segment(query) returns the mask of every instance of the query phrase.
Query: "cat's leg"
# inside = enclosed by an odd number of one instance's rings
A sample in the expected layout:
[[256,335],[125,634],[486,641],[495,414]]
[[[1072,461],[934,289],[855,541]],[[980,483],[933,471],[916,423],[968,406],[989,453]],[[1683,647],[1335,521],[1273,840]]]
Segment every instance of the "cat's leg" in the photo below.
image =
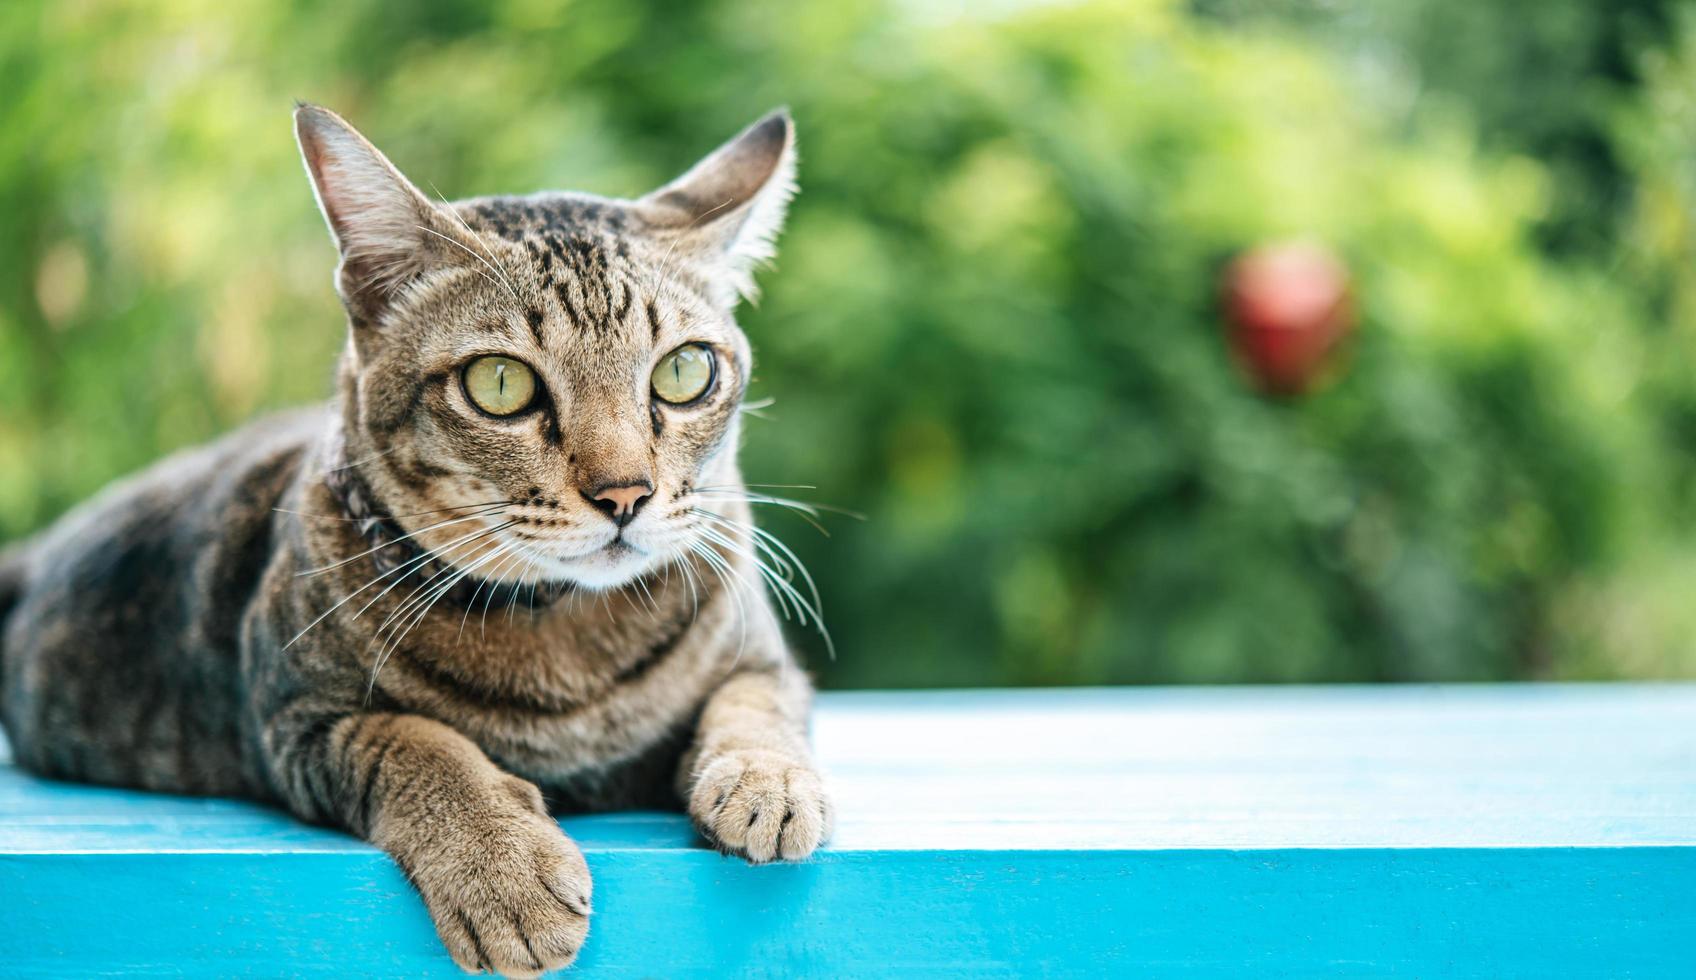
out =
[[698,831],[720,848],[756,862],[805,859],[830,835],[834,815],[806,741],[812,690],[803,672],[786,664],[766,669],[750,669],[734,674],[709,697],[701,715],[693,745],[683,759],[679,775],[680,791]]
[[301,817],[344,825],[390,854],[422,894],[438,932],[456,962],[467,971],[493,970],[507,976],[530,977],[571,963],[587,935],[591,883],[581,852],[549,816],[536,785],[500,770],[475,744],[448,726],[413,714],[361,713],[304,721],[287,712],[268,727],[265,742],[279,786]]

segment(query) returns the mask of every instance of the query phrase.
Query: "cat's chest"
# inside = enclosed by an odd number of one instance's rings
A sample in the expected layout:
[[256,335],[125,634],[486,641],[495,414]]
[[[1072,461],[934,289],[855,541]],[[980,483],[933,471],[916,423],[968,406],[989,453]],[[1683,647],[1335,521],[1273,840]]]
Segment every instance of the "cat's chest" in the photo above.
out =
[[617,632],[597,631],[596,624],[558,623],[548,630],[521,623],[491,631],[471,656],[463,648],[420,644],[393,655],[394,664],[385,670],[385,690],[406,707],[438,717],[474,740],[503,767],[593,806],[593,801],[628,796],[627,782],[646,782],[646,771],[682,751],[669,746],[686,741],[702,703],[733,663],[724,654],[723,623],[688,608],[670,617],[655,616]]

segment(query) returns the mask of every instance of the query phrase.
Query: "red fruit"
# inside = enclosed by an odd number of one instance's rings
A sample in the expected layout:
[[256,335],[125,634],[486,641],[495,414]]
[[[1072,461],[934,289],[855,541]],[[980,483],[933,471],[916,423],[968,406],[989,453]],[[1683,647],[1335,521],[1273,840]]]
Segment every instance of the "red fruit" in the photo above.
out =
[[1330,364],[1340,341],[1352,331],[1355,321],[1347,269],[1337,257],[1319,245],[1286,243],[1258,247],[1236,258],[1226,270],[1223,287],[1230,343],[1235,355],[1259,388],[1270,394],[1293,395],[1308,390]]

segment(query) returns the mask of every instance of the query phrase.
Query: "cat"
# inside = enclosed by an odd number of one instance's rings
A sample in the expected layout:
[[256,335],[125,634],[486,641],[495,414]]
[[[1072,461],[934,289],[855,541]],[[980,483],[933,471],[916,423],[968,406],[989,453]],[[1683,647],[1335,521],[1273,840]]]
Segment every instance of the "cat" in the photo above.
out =
[[796,183],[793,123],[783,109],[764,117],[663,188],[633,201],[566,192],[432,202],[339,115],[304,103],[295,110],[295,134],[318,203],[340,255],[335,282],[349,322],[332,403],[265,420],[122,481],[0,558],[0,715],[19,764],[41,775],[163,791],[253,797],[361,836],[390,854],[417,888],[450,955],[463,969],[529,977],[570,964],[588,935],[592,888],[584,858],[550,813],[629,807],[683,808],[709,844],[754,862],[805,858],[830,835],[834,816],[808,745],[811,685],[786,647],[755,560],[769,545],[753,528],[735,454],[752,353],[732,314],[772,249]]

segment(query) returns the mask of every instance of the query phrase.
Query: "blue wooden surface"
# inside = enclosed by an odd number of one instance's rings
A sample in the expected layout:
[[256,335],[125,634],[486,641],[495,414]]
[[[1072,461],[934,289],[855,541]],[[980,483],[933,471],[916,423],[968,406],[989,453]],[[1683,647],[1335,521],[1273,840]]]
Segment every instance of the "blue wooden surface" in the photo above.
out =
[[[1247,975],[1696,977],[1696,685],[1374,688],[1266,688],[828,695],[821,704],[815,740],[839,802],[840,831],[829,849],[803,865],[750,867],[702,848],[677,815],[627,814],[565,819],[596,873],[596,916],[578,973],[613,976],[1240,976]],[[163,797],[42,782],[0,767],[0,975],[58,976],[110,971],[215,975],[455,975],[408,886],[384,855],[352,840],[240,802]]]

